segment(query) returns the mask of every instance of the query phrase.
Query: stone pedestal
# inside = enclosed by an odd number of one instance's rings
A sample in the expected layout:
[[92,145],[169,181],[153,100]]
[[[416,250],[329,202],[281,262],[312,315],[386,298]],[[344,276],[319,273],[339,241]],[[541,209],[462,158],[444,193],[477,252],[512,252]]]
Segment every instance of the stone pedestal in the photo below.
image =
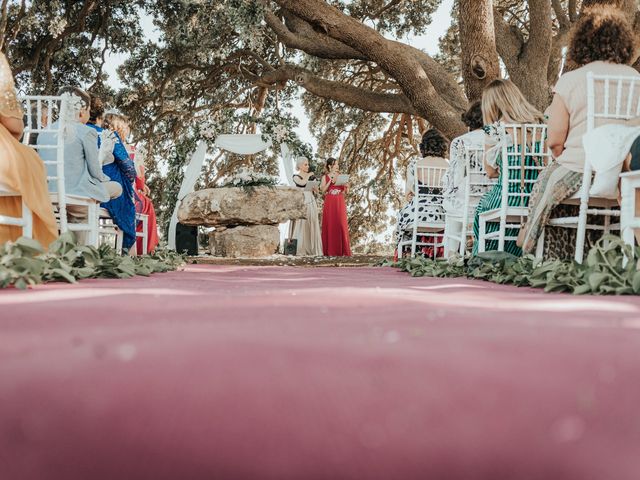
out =
[[209,244],[211,249],[211,253],[217,256],[230,257],[263,257],[275,254],[277,251],[280,239],[279,229],[277,225],[258,225],[256,226],[240,226],[232,228],[226,228],[212,232],[209,237]]
[[303,191],[299,189],[287,187],[256,187],[250,190],[238,187],[234,188],[225,187],[197,191],[186,196],[179,205],[178,216],[179,222],[186,225],[206,226],[217,228],[209,235],[211,253],[217,256],[234,257],[259,257],[270,256],[277,252],[280,239],[278,224],[291,220],[305,218],[307,213]]
[[301,219],[306,217],[306,210],[303,192],[299,189],[287,187],[255,187],[251,192],[241,188],[222,188],[206,189],[189,194],[183,199],[179,207],[178,216],[180,223],[188,225],[217,226],[260,225],[276,225],[292,219]]

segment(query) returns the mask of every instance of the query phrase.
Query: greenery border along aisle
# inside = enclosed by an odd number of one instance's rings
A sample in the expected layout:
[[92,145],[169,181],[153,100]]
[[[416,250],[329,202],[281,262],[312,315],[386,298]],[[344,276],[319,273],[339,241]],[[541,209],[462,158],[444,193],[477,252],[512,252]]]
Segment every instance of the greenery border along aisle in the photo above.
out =
[[98,248],[87,246],[77,245],[73,233],[65,233],[52,243],[46,253],[37,241],[23,237],[14,242],[10,242],[0,245],[0,288],[6,288],[12,285],[20,289],[24,289],[31,285],[56,281],[65,281],[70,283],[89,278],[130,278],[137,275],[148,276],[153,273],[172,271],[177,269],[185,263],[185,257],[170,250],[158,249],[151,255],[132,257],[117,254],[112,247],[105,245]]
[[[569,292],[575,294],[640,294],[640,273],[637,269],[635,260],[630,261],[623,267],[624,258],[632,253],[631,248],[618,237],[609,235],[600,239],[590,251],[584,263],[580,265],[574,261],[560,260],[540,261],[531,256],[517,257],[504,252],[487,252],[465,260],[458,256],[449,260],[441,259],[410,258],[402,259],[397,262],[385,261],[380,265],[397,267],[415,277],[425,276],[442,278],[461,277],[484,280],[502,284],[543,288],[545,292]],[[635,258],[639,258],[640,248],[636,247]]]

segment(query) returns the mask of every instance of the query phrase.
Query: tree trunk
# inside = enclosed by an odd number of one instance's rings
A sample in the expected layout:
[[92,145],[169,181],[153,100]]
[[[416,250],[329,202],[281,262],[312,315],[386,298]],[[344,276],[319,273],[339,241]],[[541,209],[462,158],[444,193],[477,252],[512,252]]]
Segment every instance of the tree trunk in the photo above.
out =
[[462,55],[462,73],[466,93],[470,103],[481,98],[484,87],[493,80],[501,77],[498,53],[496,48],[493,18],[493,0],[460,0],[459,7],[459,14],[460,40]]

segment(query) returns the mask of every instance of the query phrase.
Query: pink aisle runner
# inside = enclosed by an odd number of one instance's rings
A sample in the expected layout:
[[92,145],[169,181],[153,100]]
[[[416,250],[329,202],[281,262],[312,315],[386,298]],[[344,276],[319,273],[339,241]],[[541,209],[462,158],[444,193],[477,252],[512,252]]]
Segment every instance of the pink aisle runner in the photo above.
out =
[[47,285],[28,292],[0,291],[0,479],[5,480],[148,480],[276,479],[557,480],[638,480],[640,469],[640,298],[571,297],[465,280],[414,279],[390,269],[189,266],[186,271],[129,280],[93,280],[74,285]]

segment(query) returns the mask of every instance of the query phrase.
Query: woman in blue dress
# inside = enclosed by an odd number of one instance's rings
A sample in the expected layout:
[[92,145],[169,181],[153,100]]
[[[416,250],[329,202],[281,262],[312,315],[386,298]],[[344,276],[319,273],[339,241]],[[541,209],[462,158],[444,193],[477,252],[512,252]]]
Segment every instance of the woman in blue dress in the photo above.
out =
[[[136,242],[135,197],[134,183],[136,176],[135,164],[129,155],[120,136],[117,132],[119,126],[124,125],[124,118],[117,114],[111,113],[104,115],[104,121],[100,121],[104,111],[102,103],[98,98],[93,98],[90,121],[87,125],[95,129],[100,135],[105,130],[110,130],[115,138],[115,144],[112,151],[113,155],[113,161],[102,165],[103,171],[111,180],[119,183],[122,187],[123,192],[121,196],[101,204],[109,213],[114,222],[123,231],[123,248],[126,253]],[[101,137],[98,142],[101,146]]]

